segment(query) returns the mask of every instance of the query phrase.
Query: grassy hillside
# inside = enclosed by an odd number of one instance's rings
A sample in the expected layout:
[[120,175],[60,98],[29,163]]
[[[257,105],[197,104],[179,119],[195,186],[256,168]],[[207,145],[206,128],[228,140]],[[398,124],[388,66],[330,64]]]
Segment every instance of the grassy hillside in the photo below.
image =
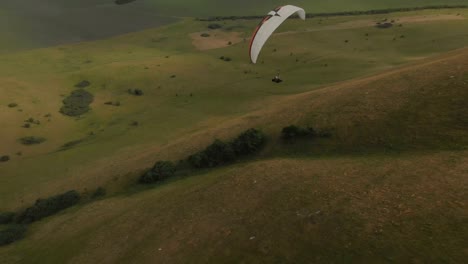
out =
[[[373,27],[374,22],[389,16],[343,17],[320,20],[312,19],[305,22],[290,20],[266,45],[257,65],[250,65],[246,53],[248,43],[242,40],[249,37],[257,21],[227,21],[222,31],[210,31],[211,37],[200,38],[200,32],[208,32],[207,23],[188,19],[173,25],[100,41],[0,55],[0,97],[2,128],[0,132],[0,155],[9,155],[11,160],[0,165],[0,208],[15,208],[29,203],[35,199],[72,188],[94,188],[100,184],[119,189],[133,179],[131,173],[151,165],[155,156],[177,157],[183,153],[160,152],[183,140],[190,140],[196,135],[215,125],[222,124],[277,103],[282,96],[312,91],[325,85],[387,70],[399,65],[466,46],[468,42],[466,11],[460,10],[396,13],[390,17],[402,22],[403,26],[382,30]],[[86,89],[94,95],[91,111],[80,118],[67,117],[58,112],[64,99],[74,88],[74,84],[87,79],[92,83]],[[399,122],[408,122],[404,112],[395,114],[395,119],[374,126],[374,136]],[[21,145],[17,139],[27,136],[47,137],[47,142],[32,146]],[[435,130],[433,136],[417,144],[444,148],[452,140],[429,142],[439,133]],[[214,39],[219,39],[219,48],[200,51],[191,43],[208,44]],[[270,79],[279,67],[285,82],[278,86],[272,86]],[[348,140],[368,142],[366,126],[358,124],[363,136],[356,134]],[[405,148],[409,140],[394,136],[393,143],[397,149]],[[128,88],[141,88],[145,94],[140,97],[127,94]],[[26,128],[22,127],[29,118],[40,120],[41,124]],[[335,123],[334,114],[321,121],[325,127]],[[63,145],[76,141],[81,142],[66,151],[59,151]],[[108,101],[120,101],[120,107],[104,105]],[[218,134],[211,134],[208,138],[194,142],[207,143]],[[415,119],[425,121],[424,126],[430,128],[431,122],[415,115]],[[221,61],[220,56],[232,57],[232,62]],[[343,151],[348,143],[342,141],[339,146]],[[438,112],[432,105],[424,105],[431,111]],[[7,107],[11,103],[18,103],[16,108]],[[356,144],[350,143],[347,149],[353,148]],[[226,44],[232,37],[233,45]],[[139,122],[138,126],[130,125],[135,121]]]
[[[467,235],[465,202],[468,166],[468,106],[464,103],[468,97],[468,49],[461,49],[441,56],[379,74],[324,87],[311,91],[273,99],[258,110],[226,121],[180,139],[161,149],[159,156],[181,157],[191,150],[200,148],[210,140],[209,134],[222,138],[230,137],[247,127],[260,127],[270,136],[269,145],[257,159],[209,171],[203,171],[191,177],[177,179],[147,190],[138,189],[96,202],[72,209],[33,225],[26,239],[10,246],[0,248],[0,256],[8,263],[22,262],[75,263],[91,262],[112,263],[117,261],[142,263],[163,262],[180,263],[233,262],[281,262],[304,263],[369,262],[374,263],[403,262],[460,263],[468,256],[465,249]],[[318,141],[301,141],[291,145],[276,140],[281,127],[292,123],[313,126],[318,129],[331,129],[333,137]]]

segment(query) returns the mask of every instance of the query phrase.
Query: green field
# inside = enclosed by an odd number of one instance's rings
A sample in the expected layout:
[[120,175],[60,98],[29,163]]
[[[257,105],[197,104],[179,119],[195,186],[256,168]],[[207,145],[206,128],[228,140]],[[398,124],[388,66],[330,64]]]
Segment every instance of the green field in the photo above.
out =
[[[256,65],[249,64],[248,41],[257,20],[222,21],[222,30],[208,30],[207,23],[180,17],[179,22],[105,39],[0,54],[0,155],[10,155],[11,161],[0,163],[0,210],[15,210],[31,204],[37,199],[73,189],[86,193],[104,185],[110,198],[76,207],[32,225],[25,240],[0,249],[0,263],[102,263],[129,262],[144,263],[153,261],[181,263],[191,260],[196,263],[219,262],[228,259],[233,263],[257,261],[259,257],[268,262],[359,262],[384,263],[388,262],[457,263],[466,258],[466,227],[461,216],[467,212],[463,205],[468,141],[467,129],[468,35],[468,9],[451,9],[410,12],[368,16],[346,16],[287,21],[265,46]],[[139,173],[159,159],[179,160],[204,147],[216,138],[227,139],[250,127],[258,127],[267,133],[270,142],[255,160],[199,173],[195,177],[176,179],[151,190],[134,186]],[[399,1],[385,2],[362,1],[358,4],[336,0],[313,5],[308,1],[296,1],[298,5],[324,12],[438,4],[463,4],[467,1]],[[242,10],[223,2],[225,9],[210,6],[220,2],[204,1],[190,7],[180,0],[154,5],[168,16],[232,15]],[[277,140],[280,128],[294,123],[332,130],[333,138],[287,146]],[[85,89],[95,95],[90,111],[77,119],[58,113],[64,98],[74,90],[74,85],[83,80],[91,81],[91,85]],[[27,40],[6,31],[0,38],[11,40],[5,47],[28,49]],[[48,139],[41,145],[23,146],[17,139],[26,136],[40,136]],[[383,19],[395,20],[400,26],[380,30],[373,26]],[[270,1],[257,1],[251,8],[253,15],[274,4]],[[271,79],[278,69],[286,82],[273,86]],[[29,128],[21,127],[31,117],[41,122]],[[144,96],[129,95],[129,88],[143,90]],[[63,145],[77,140],[81,143],[62,151]],[[121,106],[105,105],[106,101],[119,101]],[[229,63],[220,59],[221,55],[233,58]],[[78,8],[73,2],[68,2],[66,8]],[[206,38],[199,37],[203,31],[211,35]],[[9,1],[6,10],[11,10],[14,3]],[[148,0],[137,5],[153,4]]]

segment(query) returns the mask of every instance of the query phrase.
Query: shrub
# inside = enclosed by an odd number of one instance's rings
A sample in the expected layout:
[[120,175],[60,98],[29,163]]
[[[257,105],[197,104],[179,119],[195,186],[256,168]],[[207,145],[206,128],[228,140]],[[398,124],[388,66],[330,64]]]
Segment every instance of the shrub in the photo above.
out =
[[12,222],[14,218],[15,214],[14,212],[1,212],[0,215],[0,224],[8,224]]
[[60,150],[65,150],[76,146],[84,141],[84,139],[77,139],[79,140],[75,140],[67,142],[61,146]]
[[316,132],[312,129],[314,128],[304,128],[293,125],[289,125],[291,126],[284,127],[282,130],[281,135],[282,139],[289,140],[296,138],[307,136],[315,136]]
[[0,156],[0,162],[6,162],[10,160],[10,157],[7,155],[2,155],[4,156]]
[[386,22],[384,23],[377,23],[376,26],[378,28],[384,29],[389,28],[393,26],[393,23]]
[[203,33],[199,35],[202,37],[210,37],[210,34],[206,33]]
[[189,157],[189,161],[191,165],[197,168],[215,167],[220,165],[234,160],[235,158],[235,154],[233,150],[231,145],[223,142],[223,141],[217,139],[203,151]]
[[74,85],[75,87],[80,88],[84,88],[89,86],[90,85],[92,84],[88,81],[86,80],[84,80]]
[[98,187],[92,195],[92,197],[93,199],[101,197],[106,195],[106,190],[102,187]]
[[114,1],[116,5],[122,5],[130,3],[134,1],[137,1],[135,0],[116,0]]
[[234,161],[237,157],[253,153],[259,150],[263,145],[265,141],[265,136],[259,130],[253,129],[249,129],[241,134],[231,142],[227,143],[220,140],[216,140],[205,149],[188,157],[187,161],[195,168],[207,168],[214,167]]
[[261,149],[266,141],[265,135],[261,131],[252,128],[245,131],[238,136],[231,144],[234,151],[236,155],[240,156],[241,155],[247,155],[256,152]]
[[167,178],[171,177],[175,174],[176,168],[174,164],[170,161],[159,161],[155,163],[155,164],[151,169],[142,175],[139,179],[140,183],[147,184],[153,183],[159,181],[161,181]]
[[144,94],[142,90],[140,89],[128,89],[128,93],[134,95],[138,96],[142,96]]
[[230,61],[233,60],[229,57],[226,57],[225,56],[224,61]]
[[209,29],[218,29],[222,27],[222,25],[216,23],[212,23],[207,26]]
[[23,238],[24,238],[27,228],[25,225],[14,225],[0,231],[0,246],[6,245],[14,242]]
[[44,199],[38,199],[33,206],[29,207],[17,217],[17,222],[25,224],[37,221],[43,218],[54,214],[60,211],[70,207],[78,203],[80,199],[80,196],[78,192],[73,190],[61,194]]
[[46,139],[42,137],[28,136],[29,137],[24,137],[19,139],[20,142],[24,145],[31,145],[43,143]]
[[60,111],[62,114],[70,116],[78,116],[83,114],[89,111],[90,109],[89,105],[93,102],[93,95],[90,93],[82,89],[78,89],[78,90],[73,91],[70,95],[63,100],[63,105]]
[[10,103],[9,102],[8,107],[13,108],[19,105],[16,103]]

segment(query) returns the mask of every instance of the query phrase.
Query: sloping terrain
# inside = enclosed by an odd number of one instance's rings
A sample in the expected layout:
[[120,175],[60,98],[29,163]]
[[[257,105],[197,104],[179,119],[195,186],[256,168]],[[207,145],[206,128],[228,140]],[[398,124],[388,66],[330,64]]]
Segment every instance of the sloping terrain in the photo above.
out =
[[[463,90],[447,91],[443,104],[403,104],[408,101],[417,102],[420,91],[406,90],[413,85],[411,79],[398,76],[389,81],[372,83],[362,94],[348,94],[344,88],[321,88],[362,76],[368,76],[400,66],[466,46],[468,42],[466,10],[432,10],[388,15],[366,16],[370,20],[445,17],[455,12],[462,14],[458,20],[440,20],[415,23],[407,22],[401,27],[378,29],[370,24],[366,27],[311,31],[285,36],[277,34],[266,44],[257,65],[249,65],[247,53],[248,41],[241,41],[225,47],[200,51],[193,45],[191,36],[196,32],[210,32],[216,45],[223,36],[247,37],[258,21],[225,21],[219,30],[208,30],[209,23],[186,19],[176,24],[103,40],[0,55],[0,125],[0,155],[10,155],[10,160],[0,164],[0,210],[12,210],[30,204],[40,197],[45,197],[71,189],[88,190],[105,185],[109,192],[120,191],[134,181],[139,171],[150,166],[158,157],[176,159],[186,156],[209,143],[216,137],[233,136],[242,129],[254,126],[264,126],[272,133],[279,133],[279,128],[301,120],[323,128],[335,130],[335,139],[318,148],[309,148],[316,153],[331,153],[397,151],[408,149],[455,148],[460,130],[455,123],[446,137],[444,122],[434,123],[443,127],[442,132],[423,111],[428,111],[434,115],[443,108],[449,116],[461,103]],[[89,112],[79,117],[64,116],[59,112],[63,101],[84,79],[91,83],[84,89],[94,95]],[[284,32],[329,28],[349,21],[362,20],[362,16],[352,17],[331,17],[323,20],[311,19],[306,21],[290,20],[277,31]],[[465,81],[462,73],[453,73],[428,83],[424,78],[430,72],[413,77],[427,85],[427,97],[438,99],[437,88]],[[34,145],[22,145],[19,139],[28,136],[45,137],[47,141]],[[354,103],[360,97],[381,101],[377,107]],[[271,78],[279,68],[285,81],[279,85],[272,85]],[[376,93],[381,90],[393,91],[402,101],[388,100],[393,96]],[[128,93],[128,89],[140,89],[145,93],[139,97]],[[405,106],[398,112],[390,111],[395,104]],[[346,116],[357,112],[361,115],[359,119]],[[328,99],[302,102],[316,97],[323,97]],[[230,57],[232,61],[219,60],[221,56]],[[412,107],[426,110],[414,113]],[[405,117],[409,114],[418,124]],[[41,124],[27,122],[32,118]],[[400,123],[409,125],[401,130]],[[272,128],[267,127],[271,118]],[[395,135],[405,133],[403,138]],[[394,81],[399,87],[391,86]],[[9,107],[12,102],[18,106]]]
[[[0,250],[0,257],[7,263],[23,262],[74,263],[100,262],[170,263],[265,262],[317,263],[366,262],[462,263],[467,257],[467,208],[466,204],[468,165],[468,49],[462,49],[379,74],[323,87],[309,92],[269,99],[261,109],[236,118],[210,124],[207,128],[173,141],[153,154],[136,156],[123,162],[123,167],[163,157],[175,160],[209,143],[213,137],[228,138],[249,127],[260,127],[270,138],[268,145],[256,159],[174,180],[144,191],[137,190],[71,209],[33,225],[26,239]],[[281,128],[290,124],[308,125],[331,131],[332,138],[285,144],[277,139]]]

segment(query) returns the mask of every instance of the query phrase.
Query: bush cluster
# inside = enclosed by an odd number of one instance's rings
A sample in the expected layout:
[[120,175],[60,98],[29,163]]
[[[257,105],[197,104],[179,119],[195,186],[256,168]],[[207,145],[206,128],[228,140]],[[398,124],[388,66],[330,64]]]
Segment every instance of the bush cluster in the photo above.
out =
[[122,5],[130,3],[134,1],[137,1],[135,0],[115,0],[115,2],[114,0],[115,4],[120,5]]
[[384,29],[389,28],[393,26],[393,23],[387,22],[383,23],[377,23],[376,26],[378,28]]
[[82,89],[78,89],[78,90],[73,91],[70,95],[63,100],[63,105],[60,110],[61,113],[65,115],[72,116],[78,116],[83,114],[89,111],[90,109],[89,105],[93,102],[93,95],[90,93]]
[[284,127],[281,132],[281,138],[284,140],[288,141],[293,140],[298,138],[309,137],[313,138],[316,137],[327,138],[331,137],[331,132],[324,130],[317,131],[311,127],[304,128],[299,126],[293,125],[289,125],[291,126]]
[[32,222],[37,221],[43,218],[54,214],[58,212],[74,205],[78,203],[80,199],[80,196],[78,192],[73,190],[57,195],[44,199],[38,199],[33,206],[26,208],[23,212],[18,215],[17,221],[18,223],[27,224]]
[[155,164],[150,170],[145,173],[140,177],[139,182],[144,184],[148,184],[164,180],[174,175],[176,171],[176,166],[170,161],[159,161],[155,163]]
[[308,128],[304,128],[294,125],[289,125],[291,126],[284,127],[281,132],[281,138],[285,140],[289,140],[301,137],[310,136],[315,136],[316,134],[313,128],[309,127]]
[[210,29],[217,29],[222,28],[222,25],[220,24],[214,23],[210,23],[207,27]]
[[42,137],[30,136],[26,136],[28,137],[23,137],[19,139],[20,143],[22,143],[24,145],[31,145],[43,143],[46,139]]
[[140,89],[128,89],[128,93],[136,96],[141,96],[143,95],[143,91]]
[[229,57],[224,56],[220,56],[219,59],[222,60],[226,61],[230,61],[233,60]]
[[214,167],[234,161],[236,158],[257,152],[264,145],[266,138],[262,132],[256,129],[249,129],[241,134],[231,142],[224,142],[220,140],[216,140],[205,149],[188,157],[188,161],[194,168],[207,168]]
[[0,225],[3,224],[8,224],[12,222],[14,218],[15,214],[14,212],[1,212],[0,215]]
[[91,82],[87,81],[88,80],[84,80],[74,85],[74,86],[78,88],[84,88],[89,86],[90,84],[91,86]]
[[0,230],[0,246],[6,245],[18,240],[23,239],[27,230],[27,227],[23,225],[14,225],[2,230]]
[[106,101],[104,104],[106,105],[119,106],[121,105],[119,101],[114,101],[116,102],[110,101]]
[[91,197],[94,199],[101,197],[106,195],[106,190],[102,187],[98,187],[93,193]]

